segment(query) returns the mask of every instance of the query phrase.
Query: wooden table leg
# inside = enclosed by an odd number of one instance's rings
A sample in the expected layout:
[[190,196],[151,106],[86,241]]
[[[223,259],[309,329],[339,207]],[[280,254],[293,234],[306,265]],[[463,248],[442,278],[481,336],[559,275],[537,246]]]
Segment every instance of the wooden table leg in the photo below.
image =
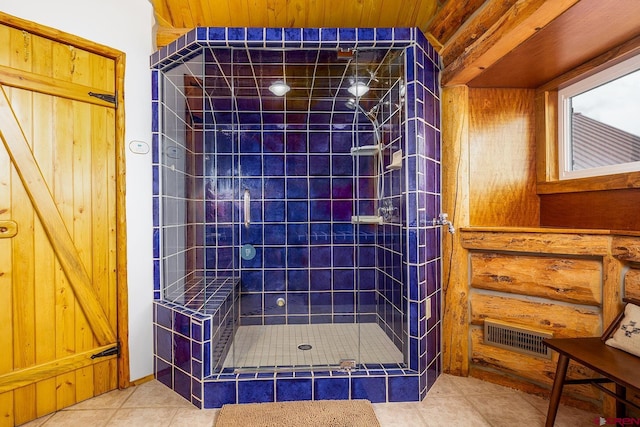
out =
[[551,392],[549,405],[545,427],[553,427],[556,418],[564,383],[569,361],[569,357],[563,354],[559,354],[556,372]]
[[[616,399],[616,418],[626,418],[626,405],[621,401]],[[623,386],[616,383],[615,390],[616,388],[616,395],[621,398],[626,399],[626,387]]]

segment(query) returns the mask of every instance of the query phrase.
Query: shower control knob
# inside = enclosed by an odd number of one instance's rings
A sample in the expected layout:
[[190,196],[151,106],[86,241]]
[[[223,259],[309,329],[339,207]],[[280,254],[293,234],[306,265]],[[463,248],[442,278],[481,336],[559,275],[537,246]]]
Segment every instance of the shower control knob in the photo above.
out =
[[279,298],[276,300],[276,304],[280,307],[281,307],[285,306],[285,302],[284,298]]

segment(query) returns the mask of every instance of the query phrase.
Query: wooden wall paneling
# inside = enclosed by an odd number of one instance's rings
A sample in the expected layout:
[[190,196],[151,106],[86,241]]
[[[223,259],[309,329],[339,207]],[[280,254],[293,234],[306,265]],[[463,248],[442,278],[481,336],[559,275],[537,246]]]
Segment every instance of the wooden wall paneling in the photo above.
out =
[[[484,344],[483,328],[472,328],[471,335],[472,351],[471,356],[474,367],[478,367],[500,373],[511,378],[519,380],[520,388],[527,387],[525,381],[541,386],[548,393],[555,377],[557,358],[557,353],[553,353],[553,359],[531,356],[489,345]],[[565,388],[564,392],[575,396],[579,396],[583,399],[600,399],[600,392],[588,383],[583,385],[575,385]],[[568,370],[568,377],[576,379],[594,378],[594,372],[576,363],[571,363]],[[539,390],[526,390],[530,392],[539,392]]]
[[635,189],[640,188],[640,172],[628,172],[630,173],[599,176],[586,178],[542,182],[538,182],[537,189],[540,196],[548,194],[556,194],[594,191],[599,191],[619,189]]
[[469,125],[470,141],[470,224],[476,226],[539,226],[539,203],[535,185],[535,121],[534,92],[530,90],[504,89],[470,89]]
[[537,91],[535,96],[536,124],[535,130],[536,140],[536,178],[539,183],[558,179],[558,129],[557,115],[558,111],[558,94],[556,90],[548,91]]
[[622,236],[614,236],[612,244],[612,255],[617,259],[621,261],[627,262],[640,263],[640,237]]
[[602,300],[601,292],[602,286],[602,261],[590,259],[578,259],[490,253],[480,252],[472,252],[470,256],[471,262],[471,286],[476,288],[546,298],[552,300],[580,304],[600,306]]
[[601,308],[586,308],[579,306],[572,306],[527,300],[522,297],[507,297],[496,294],[479,291],[471,292],[471,323],[475,325],[481,325],[486,317],[553,332],[554,337],[599,336],[602,332]]
[[540,194],[540,225],[548,227],[570,227],[592,229],[625,230],[640,231],[640,217],[637,213],[640,206],[640,189],[620,189],[616,190],[596,191],[583,191],[574,193]]
[[606,234],[601,235],[595,234],[553,232],[551,228],[548,233],[542,232],[502,232],[494,231],[486,232],[461,230],[461,243],[466,249],[483,250],[508,251],[530,253],[575,255],[594,256],[606,256],[610,250],[610,237]]
[[640,299],[640,269],[636,268],[632,268],[625,272],[624,279],[624,296],[632,298]]
[[[442,92],[442,164],[453,166],[442,168],[442,210],[447,212],[456,229],[469,224],[469,103],[468,88],[464,86],[444,88]],[[443,371],[460,376],[468,375],[469,364],[468,321],[469,312],[468,303],[468,251],[460,245],[460,232],[453,234],[443,233],[442,246],[442,263],[443,297],[442,320],[443,324],[442,339],[442,349]]]

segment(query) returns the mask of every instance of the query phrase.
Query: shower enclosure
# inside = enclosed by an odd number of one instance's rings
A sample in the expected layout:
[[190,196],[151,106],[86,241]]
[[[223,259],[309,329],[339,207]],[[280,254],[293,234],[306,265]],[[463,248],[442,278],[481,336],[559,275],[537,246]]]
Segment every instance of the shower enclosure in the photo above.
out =
[[314,399],[366,398],[373,401],[405,401],[421,399],[440,372],[440,230],[432,220],[440,214],[440,161],[438,58],[418,29],[353,29],[197,28],[152,56],[153,77],[154,269],[155,372],[158,379],[200,407],[216,407],[229,403]]

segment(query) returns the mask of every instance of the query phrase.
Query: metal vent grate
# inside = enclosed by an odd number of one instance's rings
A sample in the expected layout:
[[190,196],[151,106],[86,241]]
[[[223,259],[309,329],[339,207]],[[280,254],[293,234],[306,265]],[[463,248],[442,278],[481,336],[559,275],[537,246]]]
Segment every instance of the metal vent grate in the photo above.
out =
[[490,319],[485,319],[484,324],[484,344],[490,345],[509,350],[529,355],[551,358],[551,350],[541,341],[546,338],[552,338],[553,334],[546,331],[533,329],[501,321]]

